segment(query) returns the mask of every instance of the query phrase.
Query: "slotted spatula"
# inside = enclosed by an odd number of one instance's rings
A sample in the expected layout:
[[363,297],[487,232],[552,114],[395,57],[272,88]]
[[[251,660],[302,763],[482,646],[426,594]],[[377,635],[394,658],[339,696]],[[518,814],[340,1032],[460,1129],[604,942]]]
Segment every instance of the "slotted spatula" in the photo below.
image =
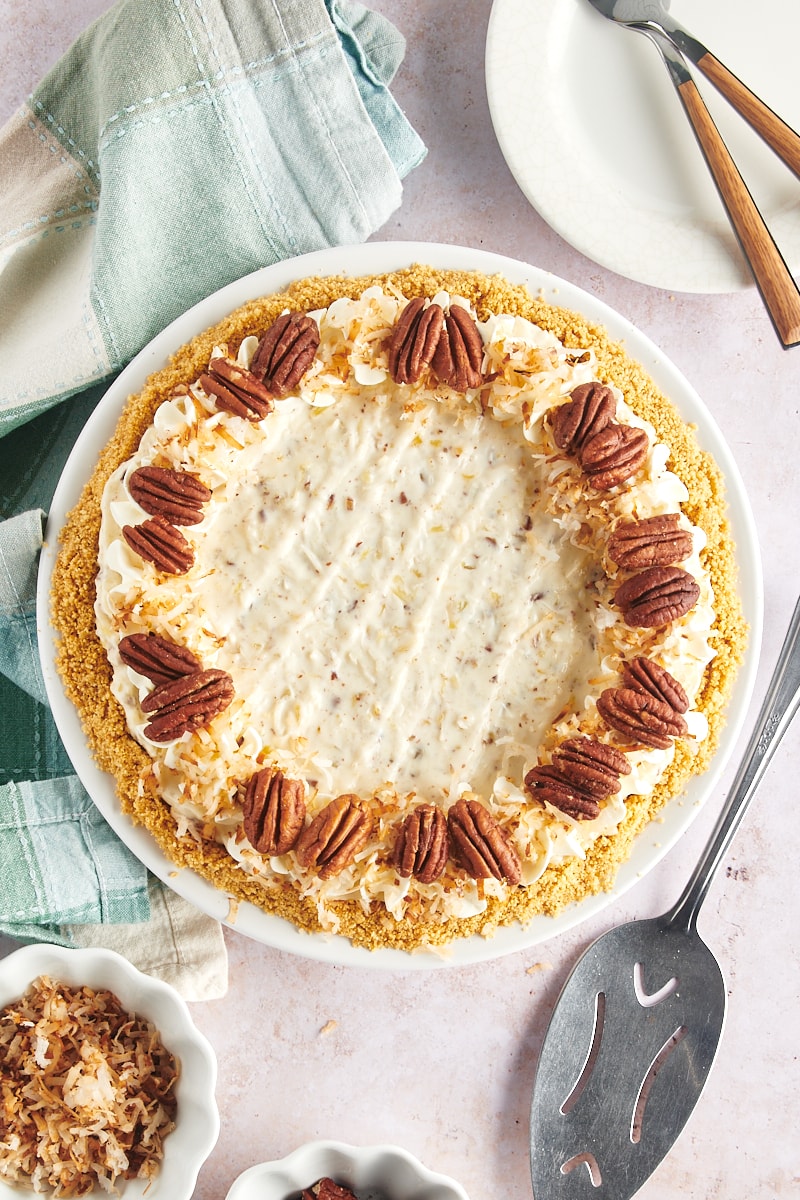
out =
[[720,966],[695,929],[697,916],[708,889],[773,754],[800,704],[800,599],[743,760],[707,848],[680,898],[669,912],[657,918],[629,923],[606,932],[587,949],[566,981],[549,1022],[537,1067],[531,1113],[531,1172],[535,1200],[629,1200],[664,1158],[686,1123],[702,1091],[718,1047],[726,1012],[726,990]]

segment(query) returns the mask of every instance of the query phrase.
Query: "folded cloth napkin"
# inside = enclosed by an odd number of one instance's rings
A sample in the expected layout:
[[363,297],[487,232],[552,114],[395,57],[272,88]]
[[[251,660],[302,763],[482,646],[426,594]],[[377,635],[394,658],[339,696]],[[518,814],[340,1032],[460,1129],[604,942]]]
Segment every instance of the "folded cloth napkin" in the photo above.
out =
[[224,986],[224,943],[219,926],[161,888],[101,820],[73,773],[47,706],[36,642],[35,609],[36,566],[52,492],[73,442],[109,381],[170,320],[217,288],[259,267],[325,246],[361,243],[380,227],[401,202],[403,177],[424,158],[425,148],[388,91],[405,51],[404,39],[386,19],[349,0],[121,0],[83,34],[0,135],[0,705],[0,929],[14,937],[79,942],[112,936],[190,991],[208,996]]
[[[98,945],[117,950],[141,969],[170,983],[188,1000],[210,1000],[224,995],[227,988],[227,956],[221,926],[171,890],[161,886],[114,834],[73,773],[47,705],[37,648],[35,620],[36,559],[42,543],[43,511],[34,507],[0,523],[0,664],[4,672],[0,684],[0,929],[18,941],[50,941],[66,945]],[[72,410],[69,421],[56,420],[50,412],[0,440],[3,486],[35,503],[57,473],[66,443],[58,446],[28,489],[20,479],[33,457],[37,436],[48,444],[48,424],[66,430],[87,407],[87,398],[62,406]],[[31,454],[20,452],[22,442],[30,446]]]
[[387,88],[404,52],[404,41],[386,20],[346,0],[122,0],[84,33],[0,135],[3,197],[0,274],[4,366],[0,383],[0,427],[9,428],[117,370],[174,317],[222,285],[266,264],[319,248],[364,241],[401,203],[401,178],[425,152]]

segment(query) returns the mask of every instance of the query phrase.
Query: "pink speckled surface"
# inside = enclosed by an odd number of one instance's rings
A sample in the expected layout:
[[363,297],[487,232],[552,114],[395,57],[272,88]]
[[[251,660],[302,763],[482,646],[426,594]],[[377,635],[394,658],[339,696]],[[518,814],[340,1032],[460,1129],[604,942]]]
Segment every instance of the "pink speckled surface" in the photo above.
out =
[[[528,1161],[528,1117],[536,1056],[552,1003],[576,956],[599,932],[623,920],[662,912],[672,903],[698,857],[723,798],[724,786],[681,842],[646,879],[580,930],[492,963],[432,973],[388,974],[324,965],[275,952],[229,931],[230,991],[224,1000],[193,1006],[193,1016],[219,1052],[222,1134],[197,1183],[196,1200],[221,1200],[237,1173],[257,1161],[285,1155],[303,1141],[324,1136],[356,1143],[394,1141],[463,1183],[472,1200],[523,1200],[531,1195]],[[523,197],[506,166],[492,130],[484,82],[484,48],[490,4],[477,2],[455,7],[432,0],[383,0],[373,5],[390,15],[408,38],[408,52],[393,91],[430,148],[427,160],[407,181],[403,206],[379,234],[380,239],[426,240],[477,246],[535,263],[597,294],[647,333],[681,369],[712,411],[737,460],[751,502],[761,545],[765,582],[765,632],[756,696],[760,701],[800,587],[800,544],[795,523],[800,491],[796,466],[800,372],[800,349],[781,351],[754,289],[718,296],[676,295],[628,281],[581,256],[546,226]],[[800,765],[800,726],[790,731],[700,916],[700,931],[721,961],[730,992],[729,1015],[719,1058],[692,1122],[640,1194],[644,1200],[672,1200],[676,1196],[749,1200],[753,1197],[800,1197],[800,1146],[796,1122],[800,1092],[797,1022],[800,964],[795,945],[800,905],[796,881],[800,831],[795,812]],[[63,0],[57,9],[41,0],[0,0],[0,120],[6,117],[79,31],[108,6],[101,0]]]

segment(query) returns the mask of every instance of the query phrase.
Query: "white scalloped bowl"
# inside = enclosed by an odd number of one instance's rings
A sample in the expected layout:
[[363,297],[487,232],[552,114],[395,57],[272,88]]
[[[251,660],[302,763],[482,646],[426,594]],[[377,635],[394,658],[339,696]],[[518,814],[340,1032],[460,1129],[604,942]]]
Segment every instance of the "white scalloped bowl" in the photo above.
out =
[[[110,950],[95,948],[69,948],[39,943],[18,949],[0,961],[0,1009],[17,1000],[38,977],[45,975],[65,984],[113,991],[125,1009],[149,1020],[156,1026],[166,1047],[179,1060],[180,1072],[176,1090],[178,1105],[175,1128],[164,1140],[164,1155],[159,1172],[153,1180],[130,1180],[118,1186],[122,1200],[147,1196],[147,1200],[191,1200],[199,1170],[217,1141],[220,1125],[215,1096],[217,1061],[212,1047],[194,1025],[185,1001],[173,987],[140,971],[120,955]],[[0,1199],[19,1200],[21,1190],[0,1180]],[[101,1194],[98,1186],[93,1194]]]
[[302,1190],[311,1186],[323,1177],[330,1177],[341,1186],[351,1189],[359,1200],[470,1200],[466,1192],[455,1180],[430,1170],[403,1148],[392,1145],[357,1147],[334,1141],[318,1141],[305,1144],[283,1159],[257,1164],[243,1172],[234,1182],[225,1200],[294,1200]]

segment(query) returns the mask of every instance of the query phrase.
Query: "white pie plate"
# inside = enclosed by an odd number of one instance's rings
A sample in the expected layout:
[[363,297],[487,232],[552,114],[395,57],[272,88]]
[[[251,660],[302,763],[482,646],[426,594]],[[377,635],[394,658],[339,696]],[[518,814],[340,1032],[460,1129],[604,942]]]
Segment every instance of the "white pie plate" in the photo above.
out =
[[[487,37],[485,71],[490,112],[500,148],[523,194],[553,229],[589,258],[629,278],[666,289],[701,293],[730,292],[751,286],[753,282],[679,100],[654,47],[646,39],[605,19],[584,0],[494,0]],[[800,35],[800,6],[796,0],[766,0],[755,9],[751,0],[673,0],[668,10],[795,129],[800,129],[800,99],[795,58]],[[696,70],[695,79],[791,270],[800,271],[800,189],[795,177]]]
[[[381,968],[416,970],[486,961],[539,943],[594,915],[654,867],[686,830],[704,800],[713,792],[738,738],[751,696],[760,645],[762,621],[761,567],[754,522],[738,469],[717,425],[689,383],[655,345],[619,314],[581,289],[538,268],[488,252],[437,244],[396,242],[323,250],[267,267],[225,287],[183,314],[143,349],[110,387],[84,428],[66,464],[51,505],[38,579],[37,621],[40,652],[47,691],[57,727],[77,773],[102,814],[132,852],[167,885],[207,913],[266,945],[321,961]],[[503,927],[491,938],[473,937],[453,943],[448,951],[407,953],[392,949],[368,951],[337,935],[301,932],[288,922],[245,903],[231,910],[228,896],[188,868],[176,869],[147,830],[121,811],[112,777],[98,769],[88,748],[76,709],[66,697],[55,664],[57,641],[49,619],[50,583],[62,528],[101,451],[114,432],[122,405],[180,346],[251,298],[281,290],[294,280],[315,275],[358,275],[391,271],[419,261],[444,269],[475,270],[488,275],[500,273],[512,283],[525,285],[548,302],[574,310],[601,325],[639,361],[688,422],[696,426],[701,445],[713,455],[726,480],[730,524],[736,547],[743,609],[751,632],[746,660],[736,680],[725,727],[710,770],[691,781],[683,796],[666,805],[656,834],[643,833],[618,875],[614,891],[585,899],[554,917],[536,917],[524,927]]]

